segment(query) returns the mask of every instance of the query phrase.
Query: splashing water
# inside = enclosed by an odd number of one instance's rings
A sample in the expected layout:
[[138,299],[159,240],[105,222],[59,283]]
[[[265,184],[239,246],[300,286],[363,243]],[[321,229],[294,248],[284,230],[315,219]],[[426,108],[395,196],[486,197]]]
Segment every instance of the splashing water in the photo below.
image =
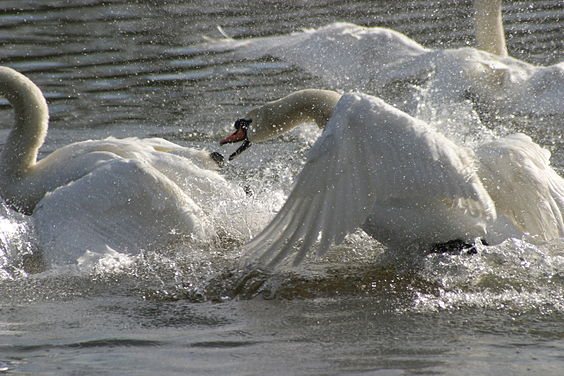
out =
[[[244,268],[240,247],[267,224],[284,202],[294,177],[301,168],[307,152],[320,133],[315,125],[298,128],[272,143],[255,145],[233,164],[226,167],[222,173],[245,193],[233,199],[212,198],[203,204],[207,226],[214,235],[207,243],[199,243],[190,238],[157,252],[143,252],[137,256],[113,254],[92,263],[86,255],[78,266],[61,268],[33,275],[27,275],[17,254],[31,254],[33,234],[28,222],[3,207],[0,216],[1,242],[0,255],[1,279],[26,278],[39,289],[53,282],[68,295],[85,293],[78,287],[93,279],[106,288],[118,286],[139,292],[143,297],[159,299],[220,300],[239,294],[250,298],[260,293],[269,296],[295,297],[346,294],[366,294],[396,290],[401,286],[410,294],[408,309],[421,310],[456,309],[461,306],[492,307],[501,304],[521,309],[536,307],[561,312],[563,291],[562,270],[562,240],[539,244],[533,239],[514,239],[493,247],[481,247],[477,255],[429,255],[410,250],[389,251],[360,231],[349,236],[343,245],[334,247],[324,258],[310,260],[299,269],[284,269],[277,271],[249,271]],[[261,60],[235,67],[230,74],[241,73],[246,80],[250,64],[253,68],[294,65],[317,76],[330,87],[337,90],[361,90],[378,95],[412,115],[428,122],[459,144],[471,148],[513,131],[519,124],[519,118],[512,114],[491,112],[484,100],[475,97],[475,86],[456,75],[484,57],[469,50],[443,51],[426,49],[405,36],[386,29],[360,27],[352,24],[334,23],[322,28],[273,37],[215,42],[199,47],[201,51],[221,54],[228,49],[239,58],[254,59],[274,56],[286,63]],[[375,46],[386,46],[387,69],[383,69],[374,56]],[[531,68],[508,59],[507,63],[517,79]],[[355,64],[346,75],[339,74],[348,60]],[[486,66],[500,66],[500,61],[485,61]],[[313,44],[319,51],[313,55],[306,53]],[[65,274],[75,282],[67,285],[58,281],[66,279]],[[559,70],[555,67],[550,73],[557,79]],[[222,128],[222,134],[230,131],[230,124]],[[546,97],[559,99],[550,91]],[[452,99],[447,93],[457,93]]]
[[25,216],[21,215],[6,207],[5,203],[0,203],[0,280],[9,280],[26,276],[25,268],[25,264],[33,262],[32,258],[34,253],[33,236],[29,220]]
[[[27,274],[19,254],[31,254],[33,233],[26,218],[2,206],[3,213],[0,217],[3,291],[17,301],[55,300],[87,295],[110,289],[154,300],[222,301],[236,297],[251,298],[257,295],[289,299],[341,295],[364,296],[400,294],[403,302],[396,307],[398,312],[408,310],[419,312],[468,308],[502,308],[520,311],[563,312],[564,290],[564,242],[560,239],[543,243],[531,238],[509,240],[497,246],[480,246],[477,255],[424,254],[417,250],[387,250],[361,231],[348,236],[344,244],[335,247],[323,258],[311,258],[300,268],[285,268],[275,271],[246,269],[240,247],[266,225],[285,201],[295,175],[300,169],[310,146],[320,134],[314,125],[296,129],[284,137],[273,153],[269,144],[255,146],[248,151],[247,158],[235,165],[228,166],[224,172],[227,178],[244,189],[247,193],[234,199],[211,198],[204,206],[208,217],[206,225],[217,235],[205,244],[188,238],[157,252],[146,252],[133,256],[115,253],[91,263],[86,256],[77,266],[58,267],[38,274]],[[446,121],[437,125],[452,132],[452,137],[469,138],[468,124],[480,124],[476,117],[465,123]],[[423,113],[428,110],[423,99],[419,110]],[[426,116],[440,118],[440,114],[431,112]]]

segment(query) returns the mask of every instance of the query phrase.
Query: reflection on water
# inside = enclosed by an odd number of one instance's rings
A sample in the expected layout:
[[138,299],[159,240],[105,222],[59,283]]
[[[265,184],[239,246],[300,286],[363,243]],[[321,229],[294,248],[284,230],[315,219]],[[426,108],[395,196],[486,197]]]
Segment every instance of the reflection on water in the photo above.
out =
[[[216,225],[226,229],[210,245],[183,244],[158,253],[148,253],[126,261],[112,260],[86,271],[71,267],[26,275],[22,267],[26,260],[17,256],[36,250],[30,221],[0,206],[0,366],[16,374],[92,374],[298,374],[302,375],[383,374],[524,374],[528,368],[547,375],[558,375],[562,368],[564,293],[563,241],[539,243],[532,239],[509,241],[498,247],[485,247],[476,255],[400,255],[387,253],[379,244],[357,233],[322,259],[310,259],[302,269],[248,272],[240,267],[239,246],[266,223],[281,204],[317,132],[312,128],[299,130],[272,143],[254,146],[245,156],[224,170],[224,174],[254,194],[236,205],[217,206]],[[216,141],[251,107],[303,87],[328,87],[323,79],[287,62],[270,56],[245,59],[209,48],[206,40],[223,38],[222,32],[237,39],[284,34],[341,21],[394,28],[428,47],[446,48],[473,45],[471,0],[354,1],[340,2],[320,0],[296,2],[262,1],[36,1],[17,0],[0,2],[0,63],[22,71],[41,87],[49,102],[51,118],[47,142],[41,152],[45,154],[70,142],[91,138],[156,135],[187,145],[219,150]],[[504,16],[511,56],[536,64],[555,64],[564,58],[561,2],[549,1],[505,1]],[[551,150],[556,167],[564,171],[562,118],[518,119],[512,123]],[[12,125],[12,112],[3,98],[0,102],[0,146]],[[237,223],[237,210],[255,213]]]

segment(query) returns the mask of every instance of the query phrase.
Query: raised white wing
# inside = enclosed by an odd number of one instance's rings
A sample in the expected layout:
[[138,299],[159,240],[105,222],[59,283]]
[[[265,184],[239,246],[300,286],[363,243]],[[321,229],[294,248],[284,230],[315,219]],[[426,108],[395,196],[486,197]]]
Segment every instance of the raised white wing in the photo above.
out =
[[282,59],[308,71],[312,74],[321,78],[337,87],[352,89],[369,86],[373,90],[377,91],[393,82],[423,78],[430,70],[427,53],[430,51],[405,35],[390,29],[378,27],[365,27],[349,23],[337,22],[323,27],[296,32],[286,35],[238,40],[231,39],[213,43],[216,49],[236,48],[235,53],[245,59],[270,55]]
[[37,205],[33,214],[34,225],[46,262],[53,264],[63,264],[74,263],[87,251],[102,256],[110,250],[134,254],[142,250],[153,250],[164,246],[181,235],[202,236],[202,231],[199,219],[202,215],[199,209],[181,189],[164,175],[147,163],[138,160],[115,158],[104,163],[87,175],[47,194]]
[[477,150],[477,155],[480,161],[480,176],[494,201],[499,215],[504,215],[520,230],[545,239],[550,239],[564,236],[564,179],[557,174],[550,166],[550,152],[532,141],[530,137],[523,134],[514,134],[484,145]]
[[395,199],[417,201],[422,197],[427,203],[430,197],[466,210],[469,215],[495,218],[495,209],[493,203],[475,173],[474,161],[464,149],[458,147],[428,125],[396,109],[377,98],[361,94],[345,94],[341,99],[323,133],[311,149],[306,165],[296,179],[294,187],[285,204],[269,225],[245,247],[250,259],[274,266],[294,250],[297,243],[302,240],[293,264],[299,264],[315,242],[319,241],[319,253],[323,254],[332,243],[339,244],[346,235],[363,225],[377,200]]

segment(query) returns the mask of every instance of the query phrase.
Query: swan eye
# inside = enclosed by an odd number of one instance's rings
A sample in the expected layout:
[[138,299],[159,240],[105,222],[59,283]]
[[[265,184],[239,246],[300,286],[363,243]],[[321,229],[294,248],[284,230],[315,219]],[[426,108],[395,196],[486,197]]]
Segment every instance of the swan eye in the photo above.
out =
[[235,129],[239,130],[240,129],[247,130],[249,125],[251,124],[252,120],[243,118],[236,120],[236,121],[234,125]]

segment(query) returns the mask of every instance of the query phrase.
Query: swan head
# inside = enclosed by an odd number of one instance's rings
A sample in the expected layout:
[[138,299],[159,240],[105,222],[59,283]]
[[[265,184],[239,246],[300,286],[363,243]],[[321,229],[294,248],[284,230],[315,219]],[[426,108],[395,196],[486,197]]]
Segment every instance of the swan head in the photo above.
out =
[[221,145],[231,143],[242,142],[241,146],[228,158],[232,160],[248,148],[255,142],[261,142],[275,137],[287,132],[296,127],[310,121],[316,123],[321,129],[327,124],[341,95],[333,91],[314,89],[304,89],[277,100],[265,104],[252,110],[243,118],[237,120],[234,125],[235,133],[219,141]]
[[236,151],[229,156],[229,160],[233,159],[242,153],[242,152],[252,145],[248,137],[248,130],[249,126],[252,122],[252,120],[243,118],[237,120],[234,125],[236,131],[231,135],[219,141],[221,145],[243,141],[243,142]]

